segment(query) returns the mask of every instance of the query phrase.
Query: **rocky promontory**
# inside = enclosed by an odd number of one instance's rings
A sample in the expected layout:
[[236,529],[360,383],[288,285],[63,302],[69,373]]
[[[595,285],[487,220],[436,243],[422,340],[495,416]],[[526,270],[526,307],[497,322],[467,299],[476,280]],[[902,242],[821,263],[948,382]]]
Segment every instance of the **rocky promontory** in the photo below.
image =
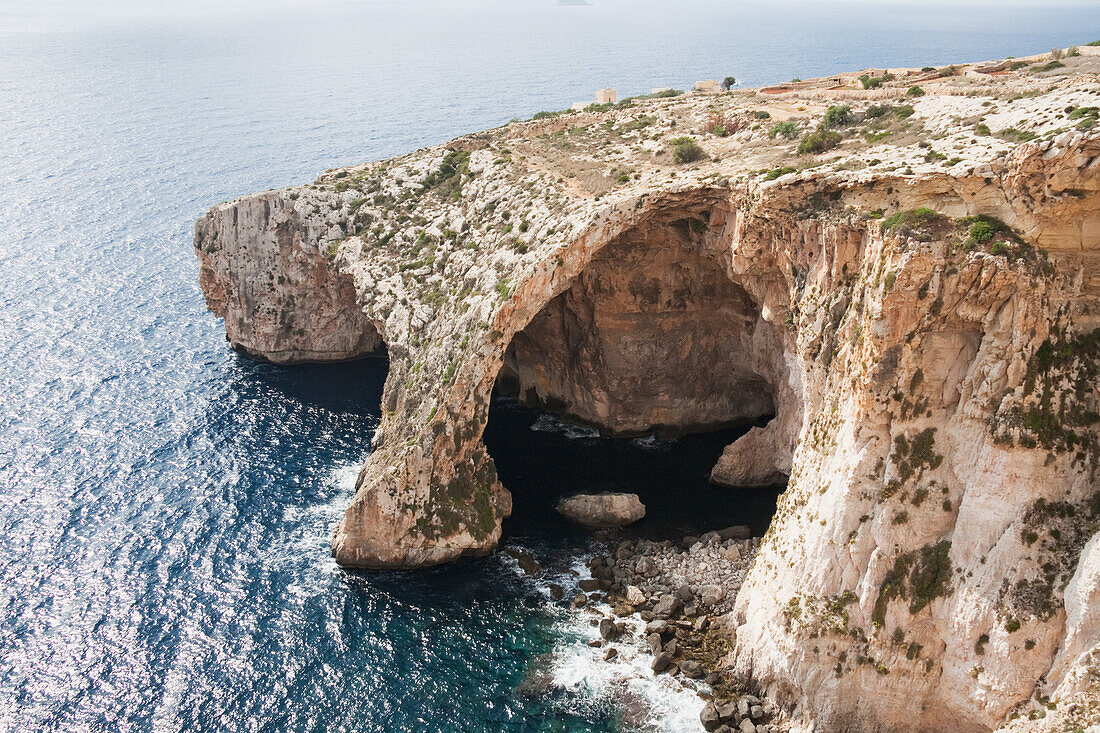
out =
[[921,69],[874,70],[765,89],[636,98],[579,112],[549,113],[386,161],[327,171],[311,185],[250,195],[216,206],[196,224],[195,246],[208,307],[225,321],[227,339],[240,352],[279,363],[389,357],[381,420],[353,499],[333,537],[333,556],[346,567],[410,568],[492,551],[522,487],[503,487],[481,438],[494,392],[615,435],[697,431],[751,419],[761,424],[728,446],[712,472],[713,481],[733,487],[788,480],[774,520],[738,580],[722,579],[720,558],[679,568],[671,554],[656,573],[711,594],[725,647],[720,666],[732,686],[773,704],[795,729],[829,731],[982,731],[1076,725],[1100,708],[1100,478],[1100,83],[1091,46],[1078,54]]

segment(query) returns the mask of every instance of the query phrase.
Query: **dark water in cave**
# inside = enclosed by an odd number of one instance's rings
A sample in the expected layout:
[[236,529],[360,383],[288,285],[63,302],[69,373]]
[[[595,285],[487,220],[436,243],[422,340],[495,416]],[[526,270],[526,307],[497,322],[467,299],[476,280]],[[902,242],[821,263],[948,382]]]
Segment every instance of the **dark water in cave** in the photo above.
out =
[[[494,407],[488,437],[517,505],[504,539],[546,558],[549,577],[530,581],[501,555],[419,573],[346,574],[329,558],[329,539],[377,425],[384,362],[284,368],[250,362],[226,348],[222,325],[205,311],[192,246],[192,224],[210,205],[252,191],[312,181],[322,169],[390,156],[546,109],[560,109],[608,84],[624,96],[734,73],[747,86],[850,69],[1029,54],[1100,38],[1096,3],[1015,3],[991,13],[985,3],[845,3],[594,0],[586,7],[559,7],[549,0],[455,2],[364,0],[110,0],[4,0],[0,10],[0,731],[616,731],[615,682],[633,669],[597,665],[583,642],[591,628],[549,601],[542,585],[582,561],[590,540],[549,511],[557,494],[582,489],[637,489],[651,509],[646,531],[666,534],[748,520],[760,528],[774,495],[727,491],[706,485],[705,474],[727,436],[694,436],[668,446],[567,437],[568,430],[530,431],[538,416],[503,404]],[[668,730],[698,730],[698,699],[640,677],[636,692],[651,701],[654,726]],[[513,691],[531,661],[552,649],[562,660],[555,672],[570,692],[543,704],[518,699]]]
[[652,436],[637,439],[601,437],[596,430],[565,423],[551,415],[523,407],[511,400],[494,400],[484,440],[497,463],[500,479],[513,494],[513,516],[505,522],[504,542],[514,538],[520,541],[586,535],[554,512],[558,498],[576,493],[623,492],[637,493],[648,511],[645,519],[618,534],[680,540],[685,536],[747,523],[758,537],[767,529],[781,487],[729,489],[709,482],[709,473],[725,446],[744,433],[753,424],[684,436],[672,441],[658,441]]

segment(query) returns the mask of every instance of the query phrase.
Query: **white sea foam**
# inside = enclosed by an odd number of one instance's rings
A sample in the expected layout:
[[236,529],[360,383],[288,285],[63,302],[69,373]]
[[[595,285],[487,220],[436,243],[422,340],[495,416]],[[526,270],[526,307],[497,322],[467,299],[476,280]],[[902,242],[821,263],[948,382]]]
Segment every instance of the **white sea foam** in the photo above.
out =
[[[555,650],[551,669],[554,682],[597,707],[612,705],[624,711],[624,724],[640,727],[645,730],[675,732],[700,730],[699,713],[704,703],[697,693],[706,686],[666,675],[655,675],[651,668],[653,657],[638,635],[645,625],[637,615],[624,620],[629,628],[619,640],[599,648],[589,647],[588,642],[600,638],[598,628],[590,624],[591,613],[582,609],[578,612],[569,611],[561,620],[563,642]],[[611,661],[603,659],[609,645],[619,652]],[[605,613],[611,611],[605,604],[598,604],[598,609]]]
[[[598,627],[591,624],[596,609],[602,615],[610,615],[610,605],[599,603],[577,610],[556,604],[551,607],[557,617],[553,624],[559,640],[554,648],[550,671],[554,684],[568,693],[563,705],[597,711],[612,708],[624,711],[624,724],[630,729],[676,733],[701,730],[699,715],[704,703],[697,692],[708,689],[704,683],[653,673],[651,666],[653,658],[641,635],[645,624],[637,614],[622,620],[628,628],[617,641],[598,647],[589,646],[589,642],[600,638]],[[502,553],[504,565],[526,579],[549,599],[548,584],[561,584],[567,599],[579,592],[579,579],[589,575],[587,564],[593,553],[584,553],[572,557],[569,567],[559,570],[547,569],[537,578],[526,577],[514,558]],[[603,659],[609,646],[613,646],[619,654],[611,660]]]
[[323,501],[305,506],[288,505],[284,510],[284,518],[288,524],[294,526],[285,542],[278,546],[277,553],[271,560],[279,566],[308,564],[308,572],[299,574],[303,582],[309,583],[311,587],[307,587],[301,583],[293,583],[287,587],[287,592],[299,598],[306,598],[315,594],[318,585],[313,581],[338,573],[339,569],[331,557],[330,550],[333,529],[342,516],[355,492],[355,486],[362,461],[348,464],[335,466],[323,483],[328,489],[327,498]]
[[599,438],[600,434],[597,429],[581,426],[566,422],[552,415],[541,414],[530,429],[536,432],[549,432],[562,434],[569,439],[592,439]]
[[650,434],[632,439],[630,444],[639,449],[649,451],[664,451],[670,449],[672,441],[667,441],[658,439],[655,434]]

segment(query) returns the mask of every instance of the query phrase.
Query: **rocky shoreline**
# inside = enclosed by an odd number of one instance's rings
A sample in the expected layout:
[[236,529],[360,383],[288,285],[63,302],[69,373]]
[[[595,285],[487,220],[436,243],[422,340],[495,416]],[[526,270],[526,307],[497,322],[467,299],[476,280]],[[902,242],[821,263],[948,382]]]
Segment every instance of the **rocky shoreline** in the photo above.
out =
[[[605,649],[604,659],[610,661],[620,655],[620,647],[629,644],[651,653],[652,675],[668,675],[697,694],[703,704],[699,722],[706,731],[753,733],[774,733],[790,729],[776,704],[741,687],[726,668],[726,658],[732,647],[733,630],[728,617],[761,542],[752,536],[747,526],[739,525],[697,536],[684,537],[680,542],[605,538],[603,550],[586,563],[591,576],[578,581],[578,592],[570,597],[559,583],[547,584],[551,597],[579,612],[590,613],[589,623],[598,629],[600,637],[589,642],[592,647]],[[509,550],[524,572],[534,576],[542,567],[525,552]],[[524,694],[532,694],[546,674],[539,667],[521,687]],[[637,711],[630,722],[640,723]]]
[[[713,550],[645,545],[629,571],[611,546],[579,599],[570,575],[561,601],[626,624],[613,610],[633,599],[631,629],[647,612],[671,625],[660,646],[677,642],[660,686],[682,671],[701,614],[712,636],[750,561],[736,605],[737,631],[711,650],[743,680],[770,691],[805,730],[994,731],[1037,695],[1059,705],[1085,695],[1100,707],[1100,685],[1090,653],[1100,647],[1100,419],[1100,79],[1095,45],[1032,58],[849,73],[787,87],[649,98],[502,126],[395,158],[326,172],[312,184],[250,195],[216,206],[196,224],[195,247],[204,294],[234,349],[279,363],[344,360],[383,352],[389,357],[381,419],[351,501],[332,537],[333,558],[346,568],[413,569],[489,554],[497,547],[514,504],[484,439],[494,392],[623,436],[775,417],[727,444],[709,475],[717,485],[744,486],[790,477],[757,560],[729,561],[730,580]],[[662,620],[655,611],[685,583],[692,597]],[[705,554],[708,571],[676,571],[677,555]],[[702,602],[707,583],[724,590],[716,611]]]

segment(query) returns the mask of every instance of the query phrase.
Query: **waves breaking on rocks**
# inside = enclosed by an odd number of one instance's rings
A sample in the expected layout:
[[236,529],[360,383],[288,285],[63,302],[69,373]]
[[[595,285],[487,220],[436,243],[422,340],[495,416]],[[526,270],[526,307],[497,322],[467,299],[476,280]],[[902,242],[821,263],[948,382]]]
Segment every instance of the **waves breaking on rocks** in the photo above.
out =
[[546,567],[527,549],[512,546],[505,551],[509,568],[529,579],[556,614],[555,628],[560,639],[552,651],[534,660],[516,694],[561,705],[609,706],[621,719],[624,729],[661,731],[708,730],[770,733],[788,729],[776,705],[741,688],[724,672],[724,659],[730,648],[729,613],[760,544],[746,526],[738,525],[716,532],[684,537],[680,542],[634,539],[597,541],[563,568]]

